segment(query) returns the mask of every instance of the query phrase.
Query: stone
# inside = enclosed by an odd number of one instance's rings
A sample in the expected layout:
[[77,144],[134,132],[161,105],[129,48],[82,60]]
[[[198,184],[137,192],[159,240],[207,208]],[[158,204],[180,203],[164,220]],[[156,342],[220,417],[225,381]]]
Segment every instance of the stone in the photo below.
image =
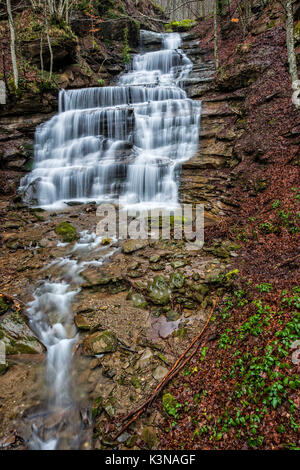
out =
[[144,352],[142,354],[137,364],[139,365],[137,366],[141,369],[145,368],[150,362],[153,356],[153,352],[149,349],[151,348],[146,348]]
[[138,250],[147,246],[148,244],[148,240],[133,240],[132,239],[125,241],[125,242],[122,247],[122,252],[125,254],[130,254]]
[[90,330],[90,326],[91,326],[87,319],[83,315],[79,314],[77,314],[74,319],[75,324],[78,329],[85,330]]
[[7,355],[20,354],[42,354],[46,349],[44,345],[37,339],[27,324],[24,316],[19,312],[14,312],[9,314],[4,315],[0,322],[0,341],[4,342],[6,353]]
[[137,293],[132,295],[132,299],[134,307],[138,308],[142,308],[143,309],[147,308],[147,301],[146,301],[144,296],[141,294],[140,294]]
[[174,269],[177,269],[181,267],[183,267],[187,264],[183,261],[181,260],[177,260],[171,263],[171,264]]
[[171,291],[165,279],[161,276],[156,276],[153,281],[153,282],[149,284],[148,289],[149,296],[152,302],[157,305],[166,305],[170,303],[170,295]]
[[152,255],[149,259],[150,263],[156,263],[160,261],[161,257],[158,255]]
[[106,353],[111,353],[116,351],[117,347],[117,339],[113,332],[107,331],[103,332],[96,332],[89,336],[85,339],[84,343],[86,347],[87,351],[93,355],[96,355]]
[[181,317],[180,313],[179,313],[174,310],[171,309],[169,310],[165,313],[165,315],[168,321],[176,321]]
[[154,371],[153,374],[154,379],[160,382],[165,376],[168,372],[168,370],[167,368],[162,366],[158,366]]
[[55,228],[55,232],[61,240],[61,241],[65,243],[69,243],[75,241],[79,238],[75,228],[68,222],[60,222]]
[[179,289],[183,287],[185,282],[185,276],[181,273],[177,272],[179,273],[175,273],[171,274],[170,279],[170,285],[172,289]]

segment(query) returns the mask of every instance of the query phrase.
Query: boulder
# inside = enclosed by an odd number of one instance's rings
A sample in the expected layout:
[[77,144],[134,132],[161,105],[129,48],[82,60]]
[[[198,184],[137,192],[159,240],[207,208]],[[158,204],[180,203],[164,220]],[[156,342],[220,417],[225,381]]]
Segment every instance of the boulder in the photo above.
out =
[[141,309],[147,308],[147,301],[146,301],[144,296],[141,294],[140,294],[137,293],[132,295],[132,299],[134,307],[139,308],[143,308]]
[[126,254],[130,254],[138,250],[147,246],[148,244],[148,240],[135,240],[131,239],[126,241],[125,242],[122,247],[122,252]]
[[116,351],[117,347],[117,338],[113,332],[107,331],[101,332],[96,332],[91,335],[87,337],[84,343],[86,349],[89,354],[96,355],[106,353],[111,353]]
[[153,281],[153,282],[148,285],[148,294],[152,302],[157,305],[166,305],[170,303],[170,298],[171,290],[168,285],[167,282],[163,276],[156,276]]
[[20,312],[13,312],[4,315],[0,321],[0,341],[4,342],[7,355],[22,354],[42,354],[46,349],[42,343],[37,339],[32,331],[27,324],[24,315]]
[[69,243],[75,241],[79,238],[75,228],[68,222],[60,222],[55,228],[55,232],[61,240],[61,241],[65,243]]

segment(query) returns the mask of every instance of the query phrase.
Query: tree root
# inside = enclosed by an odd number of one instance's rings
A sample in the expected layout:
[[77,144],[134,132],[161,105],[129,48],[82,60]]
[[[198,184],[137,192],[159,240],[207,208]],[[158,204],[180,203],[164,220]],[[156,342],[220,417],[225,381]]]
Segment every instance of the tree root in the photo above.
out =
[[[162,380],[157,386],[154,391],[146,401],[136,409],[128,414],[125,418],[123,418],[122,422],[129,420],[114,437],[113,440],[116,440],[132,423],[136,421],[139,416],[150,407],[161,391],[170,381],[186,364],[196,353],[200,346],[200,339],[202,335],[206,329],[215,310],[218,299],[217,297],[214,301],[211,311],[204,326],[198,334],[192,341],[186,349],[176,361],[166,375]],[[198,341],[196,348],[186,357],[187,354]]]

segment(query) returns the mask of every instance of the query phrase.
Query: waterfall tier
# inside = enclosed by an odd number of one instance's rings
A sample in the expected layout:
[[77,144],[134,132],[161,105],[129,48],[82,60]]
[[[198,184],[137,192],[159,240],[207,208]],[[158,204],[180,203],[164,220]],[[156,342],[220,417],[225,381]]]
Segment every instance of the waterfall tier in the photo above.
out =
[[[192,63],[180,49],[181,39],[178,33],[165,34],[151,33],[160,41],[162,50],[141,53],[134,56],[130,70],[120,78],[118,86],[68,90],[61,90],[59,97],[59,113],[37,129],[35,137],[35,158],[33,171],[21,180],[21,188],[27,201],[43,207],[58,207],[69,201],[108,200],[119,198],[125,205],[138,203],[154,205],[177,203],[177,172],[182,162],[192,157],[197,150],[201,109],[201,103],[188,99],[181,85],[188,76],[192,68]],[[141,31],[141,45],[143,45],[143,35],[149,33]]]

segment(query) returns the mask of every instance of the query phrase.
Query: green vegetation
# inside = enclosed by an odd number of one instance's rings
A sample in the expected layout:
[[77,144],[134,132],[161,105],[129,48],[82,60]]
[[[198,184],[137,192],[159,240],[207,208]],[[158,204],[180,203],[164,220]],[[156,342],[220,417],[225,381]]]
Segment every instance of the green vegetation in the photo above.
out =
[[131,60],[130,49],[128,41],[128,27],[127,24],[124,30],[124,44],[122,52],[123,62],[126,63],[130,62]]
[[164,412],[165,410],[167,414],[174,417],[175,418],[179,418],[178,411],[182,406],[180,403],[178,403],[176,399],[169,393],[167,393],[163,395],[163,400],[162,400]]
[[68,222],[62,222],[55,227],[55,232],[64,243],[67,243],[72,242],[78,239],[78,236],[76,231],[74,227]]
[[183,32],[191,30],[195,25],[196,24],[195,21],[189,19],[185,19],[181,21],[174,21],[165,25],[165,28],[166,32],[172,32],[174,31]]

